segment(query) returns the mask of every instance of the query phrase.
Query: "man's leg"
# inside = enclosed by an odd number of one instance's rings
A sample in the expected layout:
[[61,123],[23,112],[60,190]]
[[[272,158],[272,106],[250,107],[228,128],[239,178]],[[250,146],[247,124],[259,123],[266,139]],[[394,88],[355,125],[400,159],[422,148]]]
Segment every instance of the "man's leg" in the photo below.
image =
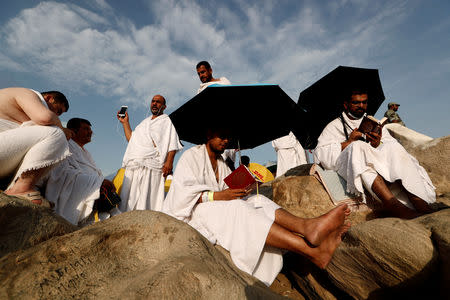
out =
[[28,193],[35,192],[35,186],[40,177],[50,168],[48,167],[44,168],[40,168],[42,169],[28,171],[21,174],[11,188],[5,191],[5,194],[12,195],[16,195]]
[[404,205],[399,201],[394,196],[387,186],[383,178],[378,174],[372,184],[371,189],[382,202],[383,208],[389,214],[398,217],[407,219],[411,219],[422,215],[409,208]]
[[350,214],[350,210],[346,204],[336,207],[325,214],[316,218],[308,219],[300,218],[293,215],[283,209],[277,209],[275,212],[275,223],[287,229],[292,232],[298,233],[304,236],[309,243],[315,246],[320,245],[323,240],[327,238],[329,234],[344,224],[346,217]]
[[409,192],[405,189],[406,192],[409,200],[418,212],[425,214],[433,212],[428,203],[419,197]]
[[330,261],[334,252],[341,242],[341,236],[349,229],[349,225],[343,225],[339,226],[333,231],[328,234],[322,241],[318,247],[312,247],[307,244],[305,240],[283,227],[275,223],[273,223],[267,236],[266,240],[266,244],[277,248],[284,249],[295,252],[306,257],[319,267],[323,269],[326,268]]

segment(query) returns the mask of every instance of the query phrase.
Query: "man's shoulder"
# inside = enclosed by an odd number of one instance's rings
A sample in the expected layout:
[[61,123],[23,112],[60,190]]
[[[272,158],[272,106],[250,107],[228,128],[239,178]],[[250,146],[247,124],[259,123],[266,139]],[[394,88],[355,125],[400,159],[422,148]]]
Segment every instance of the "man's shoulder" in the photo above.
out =
[[218,83],[220,82],[222,84],[231,85],[231,82],[225,77],[220,77]]

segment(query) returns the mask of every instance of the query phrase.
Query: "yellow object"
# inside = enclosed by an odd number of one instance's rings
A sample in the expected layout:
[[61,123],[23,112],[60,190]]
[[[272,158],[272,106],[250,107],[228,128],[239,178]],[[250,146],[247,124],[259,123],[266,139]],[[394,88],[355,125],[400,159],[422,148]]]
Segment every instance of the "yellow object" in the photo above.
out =
[[167,176],[167,177],[164,184],[164,189],[165,193],[168,193],[172,180],[172,176],[171,175]]
[[250,163],[248,168],[257,178],[263,182],[268,182],[274,180],[274,176],[273,175],[268,169],[261,165],[257,163]]
[[120,195],[121,189],[123,182],[124,177],[125,169],[122,168],[118,170],[112,182],[113,182],[114,185],[116,189],[116,193]]

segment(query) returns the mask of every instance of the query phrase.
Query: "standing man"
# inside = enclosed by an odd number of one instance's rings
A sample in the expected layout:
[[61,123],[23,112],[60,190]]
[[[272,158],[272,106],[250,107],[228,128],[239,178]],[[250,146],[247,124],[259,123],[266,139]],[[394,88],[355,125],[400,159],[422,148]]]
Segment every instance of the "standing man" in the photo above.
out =
[[403,126],[407,126],[405,124],[400,117],[397,112],[398,108],[399,108],[400,104],[394,102],[390,102],[389,104],[388,102],[388,109],[383,116],[388,118],[388,123],[397,123]]
[[150,105],[152,116],[147,118],[140,123],[133,132],[130,127],[128,113],[126,112],[123,118],[117,116],[124,128],[125,135],[129,143],[124,156],[122,166],[125,170],[121,193],[121,211],[140,210],[150,210],[161,211],[164,199],[164,178],[172,172],[173,162],[176,152],[183,149],[175,129],[168,115],[163,113],[166,107],[166,101],[164,97],[160,95],[155,95],[152,100]]
[[196,66],[197,73],[201,82],[200,87],[198,90],[197,94],[204,90],[207,87],[213,84],[230,85],[231,85],[230,81],[226,78],[225,77],[221,77],[218,79],[213,77],[212,73],[213,71],[210,65],[207,61],[200,61]]
[[74,225],[78,225],[80,222],[91,214],[93,210],[94,202],[100,198],[100,191],[102,187],[111,191],[115,190],[113,183],[109,180],[105,179],[101,171],[96,165],[91,155],[84,146],[91,142],[92,133],[91,124],[88,120],[80,118],[71,118],[67,124],[67,128],[74,132],[72,139],[68,142],[71,155],[51,170],[45,183],[45,195],[46,199],[54,203],[56,212]]
[[64,159],[69,155],[67,140],[73,135],[70,130],[63,128],[58,116],[67,111],[69,107],[68,101],[62,93],[55,91],[41,93],[25,88],[6,88],[0,90],[0,180],[9,185],[4,193],[26,199],[38,205],[44,204],[43,198],[36,189],[36,183],[52,166]]
[[[335,250],[341,242],[341,236],[350,226],[344,222],[350,212],[347,205],[340,205],[324,215],[314,219],[305,219],[294,216],[263,195],[247,196],[251,190],[227,188],[223,180],[230,172],[221,155],[229,143],[229,131],[221,129],[208,131],[206,144],[194,146],[183,153],[178,162],[173,178],[172,185],[164,203],[164,212],[189,224],[212,243],[220,245],[229,251],[233,262],[240,269],[254,276],[269,286],[282,268],[283,262],[281,249],[292,251],[305,256],[320,268],[325,268],[330,261]],[[303,238],[295,233],[301,234]]]
[[293,133],[291,131],[288,135],[274,140],[272,141],[272,145],[277,153],[277,166],[276,177],[283,175],[286,171],[299,165],[306,164],[307,162],[305,152],[303,148]]
[[[231,82],[225,77],[221,77],[217,79],[212,76],[213,71],[208,61],[200,61],[196,66],[197,73],[201,82],[200,87],[197,92],[198,95],[202,91],[209,86],[214,84],[227,85],[231,85]],[[236,158],[236,149],[226,149],[222,155],[227,164],[231,170],[235,170],[235,166],[234,166]]]
[[[328,124],[318,138],[318,144],[314,152],[315,161],[320,164],[326,169],[336,170],[347,182],[347,190],[352,193],[364,195],[364,187],[376,198],[382,202],[383,210],[389,215],[410,219],[431,211],[429,205],[436,201],[435,189],[427,173],[411,155],[388,133],[387,129],[383,128],[380,135],[374,132],[366,134],[366,143],[362,133],[357,130],[367,109],[369,99],[366,91],[353,91],[344,102],[344,111],[341,116]],[[395,183],[399,189],[399,193],[395,196],[388,185]]]

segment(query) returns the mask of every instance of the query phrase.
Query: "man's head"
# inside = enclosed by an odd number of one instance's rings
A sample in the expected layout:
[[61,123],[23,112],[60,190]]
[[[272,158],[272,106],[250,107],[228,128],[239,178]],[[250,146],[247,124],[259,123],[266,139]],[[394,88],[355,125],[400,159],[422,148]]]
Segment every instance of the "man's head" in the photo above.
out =
[[247,156],[245,155],[241,157],[241,163],[246,166],[248,167],[250,162],[250,158]]
[[223,153],[231,140],[231,134],[230,130],[221,128],[217,129],[209,129],[206,136],[207,140],[206,144],[209,149],[215,153],[219,155]]
[[352,91],[351,96],[344,101],[344,109],[347,114],[348,115],[352,118],[357,119],[361,118],[367,110],[368,102],[368,95],[366,91],[362,90],[356,90]]
[[152,98],[150,106],[151,111],[154,116],[157,116],[162,115],[166,107],[166,101],[164,97],[160,95],[156,95]]
[[209,82],[213,79],[212,74],[212,69],[210,65],[207,61],[200,61],[196,66],[197,73],[201,82],[204,83]]
[[68,122],[66,127],[74,132],[74,136],[71,138],[81,147],[90,142],[91,140],[92,135],[91,124],[88,120],[80,118],[73,118],[68,121]]
[[397,111],[399,106],[400,106],[399,104],[394,102],[390,102],[388,105],[388,109],[392,109],[393,111]]
[[49,91],[45,92],[42,92],[41,94],[46,102],[50,110],[59,116],[63,113],[68,111],[69,107],[69,103],[65,95],[58,91]]

